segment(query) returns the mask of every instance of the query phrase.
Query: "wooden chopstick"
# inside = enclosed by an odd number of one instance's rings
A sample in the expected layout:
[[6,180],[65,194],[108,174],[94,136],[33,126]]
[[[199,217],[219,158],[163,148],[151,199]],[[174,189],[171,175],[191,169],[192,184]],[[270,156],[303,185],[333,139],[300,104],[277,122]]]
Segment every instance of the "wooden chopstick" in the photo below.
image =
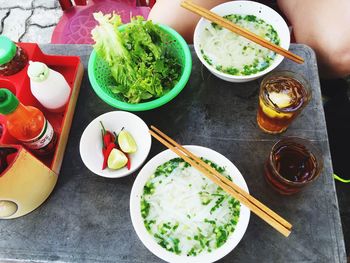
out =
[[263,38],[255,34],[250,31],[243,28],[220,16],[209,10],[195,4],[189,1],[183,1],[181,4],[182,7],[207,19],[208,20],[217,24],[225,28],[246,38],[256,43],[277,53],[295,62],[300,64],[304,63],[304,59],[301,57],[275,44],[270,42]]
[[[232,182],[227,179],[228,183],[224,182],[223,178],[226,178],[220,174],[214,169],[208,165],[200,159],[191,153],[180,145],[153,126],[150,127],[158,132],[159,131],[160,135],[156,134],[154,131],[150,130],[151,135],[159,141],[168,148],[170,149],[187,162],[196,168],[210,179],[228,193],[250,209],[253,212],[285,236],[287,237],[291,232],[291,224],[279,216],[274,212],[265,206],[258,206],[262,204],[240,188]],[[190,153],[190,156],[180,150],[185,149],[186,152]],[[246,196],[250,196],[251,200],[255,200],[255,203],[250,201]],[[171,139],[170,142],[166,141],[166,137],[167,138]],[[165,135],[165,140],[160,136]]]
[[[239,193],[266,213],[270,214],[276,221],[278,221],[287,228],[289,229],[293,228],[291,224],[276,213],[259,201],[252,196],[251,195],[224,176],[223,176],[208,164],[202,161],[201,165],[208,170],[213,170],[210,172],[212,172],[226,184],[233,188],[236,192],[240,192]],[[171,138],[155,127],[153,126],[150,127],[168,141],[174,145],[191,158],[196,161],[196,160],[200,160],[200,158],[192,153],[188,150],[179,144]]]

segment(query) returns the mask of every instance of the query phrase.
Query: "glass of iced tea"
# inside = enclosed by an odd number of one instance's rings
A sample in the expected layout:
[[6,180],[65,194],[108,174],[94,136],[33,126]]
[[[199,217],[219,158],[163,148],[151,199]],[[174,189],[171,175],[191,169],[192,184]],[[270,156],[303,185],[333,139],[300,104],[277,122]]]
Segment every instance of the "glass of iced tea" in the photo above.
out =
[[260,128],[265,132],[274,134],[283,132],[298,115],[311,99],[311,91],[308,83],[305,78],[298,74],[290,71],[276,71],[266,76],[262,81],[260,87],[259,101],[257,117],[257,122]]
[[296,137],[287,137],[280,140],[273,146],[270,154],[265,164],[265,178],[270,185],[281,194],[290,195],[299,192],[304,187],[318,178],[323,168],[323,160],[320,151],[314,146],[308,140]]

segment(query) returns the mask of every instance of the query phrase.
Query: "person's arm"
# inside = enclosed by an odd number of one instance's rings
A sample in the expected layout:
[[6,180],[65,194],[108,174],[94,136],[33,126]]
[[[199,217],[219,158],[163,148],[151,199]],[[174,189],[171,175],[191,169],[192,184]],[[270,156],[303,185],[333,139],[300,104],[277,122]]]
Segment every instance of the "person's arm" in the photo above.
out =
[[326,77],[341,77],[350,75],[350,0],[278,0],[278,4],[280,8],[288,18],[292,25],[295,38],[298,43],[303,43],[308,45],[314,49],[316,53],[321,76]]
[[[156,4],[152,8],[150,13],[148,19],[160,23],[165,24],[173,28],[183,36],[188,43],[193,43],[193,33],[196,25],[200,18],[198,15],[194,14],[180,6],[181,0],[157,0]],[[206,8],[210,9],[217,5],[228,1],[226,0],[193,0],[193,2],[198,4]]]

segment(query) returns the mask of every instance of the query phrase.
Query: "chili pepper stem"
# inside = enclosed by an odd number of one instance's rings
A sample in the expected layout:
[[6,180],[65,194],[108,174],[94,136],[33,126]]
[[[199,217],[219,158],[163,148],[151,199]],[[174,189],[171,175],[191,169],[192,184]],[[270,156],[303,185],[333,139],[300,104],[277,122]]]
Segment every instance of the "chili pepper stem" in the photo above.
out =
[[120,132],[124,130],[124,128],[123,126],[118,134],[118,136]]
[[116,132],[113,131],[113,133],[115,137],[115,144],[117,145],[118,144],[117,141],[117,137],[118,137],[116,133]]
[[106,130],[101,120],[100,122],[103,132],[104,135],[106,132]]

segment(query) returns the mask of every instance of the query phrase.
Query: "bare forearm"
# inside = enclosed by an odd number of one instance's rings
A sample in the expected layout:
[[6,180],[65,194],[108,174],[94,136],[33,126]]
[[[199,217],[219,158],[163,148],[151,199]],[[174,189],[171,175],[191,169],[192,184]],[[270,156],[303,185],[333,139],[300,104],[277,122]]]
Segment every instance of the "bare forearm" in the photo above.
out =
[[[158,0],[152,9],[149,15],[148,19],[152,20],[155,22],[162,23],[168,25],[173,28],[181,34],[185,38],[188,43],[193,43],[193,33],[196,25],[200,18],[198,15],[194,14],[187,10],[181,7],[180,4],[183,0]],[[217,5],[228,1],[226,0],[193,0],[194,3],[197,3],[204,7],[209,8],[209,9]]]
[[350,26],[350,0],[278,0],[279,6],[292,24],[294,34],[297,42],[306,44],[312,47],[315,51],[317,55],[320,70],[324,77],[338,77],[345,76],[350,74]]

